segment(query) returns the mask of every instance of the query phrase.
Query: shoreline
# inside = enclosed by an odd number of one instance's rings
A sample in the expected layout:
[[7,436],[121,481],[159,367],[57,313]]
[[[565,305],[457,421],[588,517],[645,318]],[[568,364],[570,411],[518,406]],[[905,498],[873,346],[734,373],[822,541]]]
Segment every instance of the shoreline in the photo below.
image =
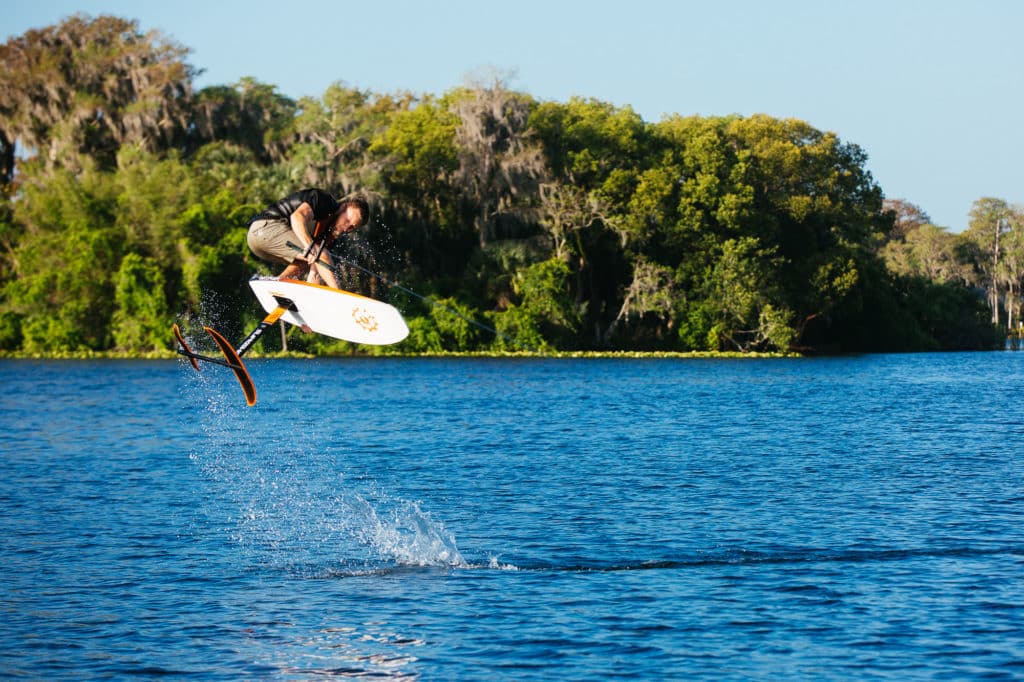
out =
[[[425,353],[372,353],[358,352],[312,354],[297,352],[275,353],[250,353],[245,359],[330,359],[341,358],[364,359],[437,359],[441,358],[496,359],[712,359],[802,358],[807,356],[797,353],[755,353],[708,351],[554,351],[547,353],[540,353],[521,351],[452,351]],[[0,351],[0,360],[174,360],[180,357],[177,352],[166,350],[145,352],[91,351],[71,351],[40,353],[21,351]]]

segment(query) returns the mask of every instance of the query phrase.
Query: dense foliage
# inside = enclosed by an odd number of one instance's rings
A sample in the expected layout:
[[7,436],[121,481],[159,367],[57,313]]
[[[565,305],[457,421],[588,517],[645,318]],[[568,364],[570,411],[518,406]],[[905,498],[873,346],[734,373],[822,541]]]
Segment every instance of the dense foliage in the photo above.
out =
[[[42,351],[86,349],[140,351],[170,347],[170,322],[198,318],[236,337],[261,315],[244,282],[254,271],[271,271],[252,257],[244,243],[248,218],[266,204],[301,187],[316,186],[340,195],[359,190],[371,196],[374,216],[369,226],[337,246],[343,286],[394,302],[410,318],[411,336],[397,351],[540,349],[872,351],[993,347],[999,327],[1018,324],[1024,267],[1024,232],[1020,211],[994,199],[978,201],[973,228],[963,235],[950,235],[907,202],[885,202],[859,147],[801,121],[764,116],[672,117],[649,124],[631,110],[588,99],[543,103],[496,82],[457,88],[441,95],[377,94],[334,84],[320,97],[292,101],[253,79],[194,92],[188,50],[123,18],[80,16],[0,45],[0,172],[4,200],[0,212],[0,350]],[[344,349],[329,339],[293,336],[294,346],[315,351]],[[281,341],[270,333],[264,343],[271,349]]]

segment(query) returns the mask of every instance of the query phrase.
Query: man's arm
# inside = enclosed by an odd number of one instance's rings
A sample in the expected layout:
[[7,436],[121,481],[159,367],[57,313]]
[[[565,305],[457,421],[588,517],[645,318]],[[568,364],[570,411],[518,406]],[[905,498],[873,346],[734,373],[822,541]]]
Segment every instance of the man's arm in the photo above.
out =
[[309,247],[312,242],[313,229],[316,222],[314,213],[312,207],[307,202],[303,202],[291,215],[289,219],[290,225],[304,251]]
[[320,257],[314,264],[316,271],[327,286],[336,289],[340,289],[333,270],[333,260],[326,249],[321,249]]
[[[316,222],[312,207],[304,201],[290,216],[290,223],[293,231],[299,239],[304,251],[308,249],[313,240],[313,232]],[[332,270],[333,261],[325,248],[315,249],[306,258],[306,262],[313,266],[320,277],[327,285],[335,289],[339,288],[337,280]],[[328,265],[323,265],[325,260]]]

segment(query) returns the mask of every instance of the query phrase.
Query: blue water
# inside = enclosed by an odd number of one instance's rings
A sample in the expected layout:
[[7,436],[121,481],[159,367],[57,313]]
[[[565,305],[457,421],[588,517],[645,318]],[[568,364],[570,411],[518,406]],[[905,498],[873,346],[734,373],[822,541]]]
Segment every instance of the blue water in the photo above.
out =
[[260,394],[257,406],[248,409],[230,371],[208,366],[200,376],[180,361],[0,361],[0,675],[42,679],[132,678],[174,674],[187,678],[304,680],[331,675],[433,680],[530,679],[818,679],[1024,678],[1024,428],[1020,414],[1024,354],[1005,352],[787,360],[278,360],[249,362]]

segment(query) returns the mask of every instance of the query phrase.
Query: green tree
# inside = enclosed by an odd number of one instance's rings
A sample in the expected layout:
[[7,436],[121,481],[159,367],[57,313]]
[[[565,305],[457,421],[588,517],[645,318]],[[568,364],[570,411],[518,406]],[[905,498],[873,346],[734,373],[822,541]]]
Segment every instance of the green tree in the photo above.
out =
[[431,307],[430,314],[444,348],[448,350],[465,351],[475,350],[481,342],[481,328],[471,321],[476,319],[477,312],[451,298],[435,300],[436,305]]
[[529,266],[517,272],[514,282],[514,289],[521,301],[520,308],[535,321],[545,337],[557,341],[564,342],[573,338],[579,326],[581,317],[579,308],[573,299],[569,286],[571,272],[567,264],[559,259],[550,259]]
[[921,277],[940,283],[960,281],[963,277],[963,264],[958,260],[957,236],[940,227],[927,223],[907,228],[902,239],[890,241],[882,250],[882,255],[889,270],[898,275],[910,277]]
[[230,338],[237,338],[244,333],[255,310],[247,282],[253,272],[246,241],[247,230],[243,227],[234,227],[223,234],[217,242],[195,246],[183,263],[182,279],[184,288],[188,295],[186,302],[189,309]]
[[542,352],[548,352],[557,349],[545,337],[539,328],[540,321],[534,314],[522,307],[513,304],[500,311],[491,313],[490,318],[497,332],[494,337],[491,346],[492,350],[519,352],[523,351]]
[[112,317],[112,332],[115,346],[121,350],[140,351],[157,350],[167,346],[167,324],[170,317],[164,294],[164,278],[162,270],[154,259],[147,259],[135,253],[128,253],[122,261],[115,282],[115,310]]
[[164,158],[130,146],[123,146],[118,154],[118,169],[113,179],[118,189],[117,226],[124,233],[128,250],[156,260],[165,268],[180,269],[178,242],[182,234],[183,215],[190,204],[196,200],[192,185],[193,175],[189,168],[174,155]]
[[15,277],[3,286],[4,308],[19,317],[24,349],[33,352],[61,350],[101,350],[108,347],[114,295],[113,281],[123,250],[122,233],[115,228],[116,196],[114,187],[107,176],[88,167],[77,175],[63,170],[47,172],[40,163],[27,164],[23,172],[20,199],[14,206],[14,218],[25,229],[11,257]]
[[1003,241],[1010,227],[1009,216],[1010,210],[1006,201],[1001,199],[986,197],[975,201],[972,207],[967,235],[977,247],[975,265],[981,277],[987,292],[993,323],[998,325],[1001,320],[1000,310],[1001,290],[1001,260],[1003,256]]
[[614,224],[610,217],[610,210],[593,190],[588,193],[578,187],[561,182],[540,184],[539,188],[540,205],[540,224],[550,238],[554,257],[567,263],[573,261],[573,255],[585,253],[585,248],[582,233],[586,230],[602,225]]
[[413,105],[395,112],[388,126],[373,140],[369,151],[380,171],[382,200],[381,207],[391,231],[392,248],[400,254],[402,265],[413,271],[418,279],[433,280],[459,271],[469,259],[474,243],[472,228],[460,221],[458,195],[451,183],[458,166],[458,155],[454,140],[458,120],[445,102],[432,97],[427,97]]
[[909,233],[927,224],[931,224],[931,219],[920,207],[904,199],[884,199],[883,204],[883,211],[891,215],[893,223],[893,227],[889,235],[887,235],[887,240],[904,240]]
[[548,102],[538,104],[529,121],[541,142],[552,177],[542,193],[542,224],[551,235],[573,274],[572,292],[577,307],[587,318],[578,328],[592,332],[576,342],[591,345],[603,345],[603,335],[621,310],[620,294],[628,283],[631,272],[629,261],[622,249],[629,237],[630,203],[648,158],[652,140],[648,126],[632,109],[616,107],[599,101],[575,98],[564,104]]
[[622,305],[618,314],[605,333],[605,339],[613,339],[621,325],[627,325],[633,320],[641,320],[647,316],[654,316],[666,331],[671,330],[674,325],[674,309],[678,306],[673,278],[673,272],[670,268],[650,262],[641,256],[637,258],[633,265],[633,278],[624,295]]
[[293,191],[294,187],[289,183],[280,165],[263,166],[248,149],[227,142],[213,142],[202,147],[187,160],[192,190],[190,194],[192,205],[185,210],[188,215],[183,216],[184,236],[190,242],[208,244],[216,242],[226,229],[246,226],[250,218],[270,203]]
[[521,94],[508,91],[499,79],[489,86],[478,85],[452,94],[450,107],[460,122],[454,133],[460,166],[453,180],[463,189],[463,196],[483,249],[499,235],[499,228],[503,222],[521,222],[529,217],[531,198],[536,196],[538,186],[545,179],[546,171],[542,150],[534,141],[528,123],[533,104],[531,99]]
[[746,182],[754,189],[753,206],[747,230],[763,244],[775,247],[782,269],[777,280],[780,292],[776,308],[792,310],[795,334],[802,344],[829,344],[841,340],[830,327],[838,320],[855,320],[864,316],[863,292],[871,284],[863,279],[864,274],[878,270],[872,246],[891,226],[891,218],[882,213],[882,192],[865,167],[866,155],[858,146],[841,142],[835,134],[818,131],[803,121],[775,119],[759,115],[729,123],[729,138],[746,157]]
[[410,333],[406,340],[402,342],[401,347],[408,352],[417,353],[439,353],[445,351],[444,342],[436,324],[432,318],[417,316],[407,320]]
[[374,140],[386,131],[393,115],[411,108],[414,98],[408,92],[397,96],[379,96],[369,92],[347,87],[340,83],[333,83],[319,99],[308,97],[300,99],[294,125],[298,140],[290,151],[286,165],[290,176],[296,181],[306,186],[322,187],[343,195],[368,186],[379,188],[379,168],[368,151]]
[[189,51],[154,31],[141,33],[136,22],[109,16],[92,19],[79,14],[55,25],[16,36],[0,47],[0,176],[9,181],[13,176],[13,145],[18,142],[24,150],[40,159],[49,168],[62,166],[77,170],[83,167],[80,156],[94,158],[102,168],[113,167],[120,145],[135,145],[150,149],[169,149],[183,144],[191,119],[191,80],[196,72],[185,60]]
[[747,182],[749,151],[743,150],[729,136],[730,126],[737,117],[709,118],[674,116],[653,126],[654,146],[650,167],[643,171],[636,191],[631,200],[626,243],[642,258],[674,272],[672,283],[675,319],[651,318],[666,329],[677,328],[681,346],[688,349],[718,349],[720,339],[711,330],[717,328],[720,312],[715,301],[704,301],[708,290],[707,280],[720,259],[724,243],[754,230],[754,189]]
[[708,307],[714,311],[714,325],[709,332],[709,345],[714,349],[748,351],[774,349],[786,351],[795,338],[790,311],[779,307],[773,276],[778,270],[778,259],[773,248],[762,248],[756,238],[745,237],[735,240],[730,239],[723,243],[721,256],[712,270],[706,283]]
[[279,93],[275,86],[261,83],[249,76],[230,86],[210,86],[199,91],[192,106],[195,117],[195,126],[192,137],[192,147],[199,147],[213,141],[231,144],[248,150],[259,164],[281,162],[295,141],[296,103]]
[[1021,314],[1022,292],[1024,288],[1024,207],[1008,207],[1006,218],[1008,229],[1002,244],[1002,251],[997,278],[1005,288],[1005,308],[1007,312],[1007,328],[1019,334],[1024,325]]
[[[658,161],[644,173],[632,204],[635,226],[632,230],[640,242],[674,262],[686,259],[695,252],[712,252],[723,240],[734,237],[757,226],[758,218],[755,214],[755,187],[751,184],[750,167],[756,154],[746,139],[742,147],[733,128],[743,121],[737,117],[707,118],[669,117],[654,127],[658,148]],[[703,269],[708,263],[697,261],[693,273]]]

